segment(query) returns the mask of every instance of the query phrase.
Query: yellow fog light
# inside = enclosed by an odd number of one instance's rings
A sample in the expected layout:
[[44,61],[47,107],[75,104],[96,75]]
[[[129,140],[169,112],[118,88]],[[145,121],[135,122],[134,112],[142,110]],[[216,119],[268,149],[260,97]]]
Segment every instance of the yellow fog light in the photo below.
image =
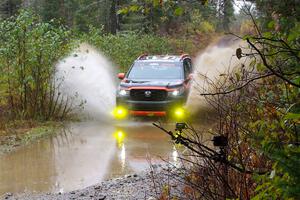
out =
[[176,108],[174,112],[176,118],[177,118],[181,119],[185,117],[185,110],[182,108]]
[[113,116],[117,119],[122,119],[126,118],[126,117],[128,113],[127,109],[126,109],[122,107],[116,107],[113,111]]

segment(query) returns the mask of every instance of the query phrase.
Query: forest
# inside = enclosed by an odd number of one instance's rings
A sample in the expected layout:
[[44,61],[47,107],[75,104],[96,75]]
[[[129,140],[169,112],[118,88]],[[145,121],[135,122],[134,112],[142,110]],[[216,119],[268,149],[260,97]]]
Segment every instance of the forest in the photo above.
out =
[[201,132],[192,129],[181,135],[171,135],[174,141],[188,148],[192,157],[185,161],[191,165],[180,176],[183,183],[179,197],[171,193],[167,184],[162,187],[159,199],[300,199],[300,144],[299,140],[300,124],[300,5],[298,0],[234,0],[187,0],[183,1],[161,0],[1,0],[0,5],[0,138],[5,138],[16,131],[20,136],[26,130],[59,122],[78,120],[74,115],[71,99],[60,95],[60,85],[55,78],[56,65],[58,61],[69,55],[74,49],[84,42],[94,46],[112,61],[119,71],[126,71],[138,56],[146,52],[153,54],[177,54],[188,53],[194,57],[212,43],[225,36],[229,36],[243,41],[246,46],[237,48],[235,56],[239,59],[251,59],[244,66],[230,70],[225,74],[220,74],[221,80],[207,80],[210,90],[201,91],[198,95],[203,96],[214,111],[217,123],[210,132],[214,136],[224,136],[227,141],[225,146],[218,152],[205,144],[201,137]]

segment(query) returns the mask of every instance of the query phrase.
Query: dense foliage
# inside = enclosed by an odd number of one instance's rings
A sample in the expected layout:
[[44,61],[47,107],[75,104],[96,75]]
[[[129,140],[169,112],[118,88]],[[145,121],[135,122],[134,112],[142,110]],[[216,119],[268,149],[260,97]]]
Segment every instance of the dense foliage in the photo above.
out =
[[201,11],[204,20],[217,26],[221,30],[228,31],[233,18],[233,0],[197,0],[180,1],[166,0],[162,1],[158,0],[143,0],[139,1],[131,0],[79,0],[3,0],[0,4],[0,16],[5,18],[16,14],[19,8],[23,7],[32,9],[36,13],[42,16],[43,21],[48,22],[53,19],[56,19],[66,26],[81,31],[88,31],[88,26],[93,26],[99,28],[103,26],[106,33],[114,33],[124,31],[140,31],[144,33],[157,32],[171,34],[181,28],[182,22],[192,22],[191,15],[195,10]]
[[[251,119],[247,120],[249,129],[251,131],[253,140],[252,144],[260,152],[269,159],[272,164],[270,171],[266,175],[256,177],[259,185],[256,189],[257,192],[256,199],[300,199],[300,174],[299,170],[300,162],[300,144],[299,140],[300,122],[300,40],[300,19],[297,13],[300,9],[293,0],[290,3],[278,2],[278,5],[273,5],[271,19],[270,16],[270,10],[263,7],[261,10],[266,12],[261,17],[263,22],[262,33],[258,35],[249,37],[247,41],[259,56],[262,60],[256,63],[258,72],[273,73],[273,78],[264,80],[265,85],[257,89],[258,104],[255,106],[257,114],[256,119]],[[262,2],[259,0],[258,5],[260,6]]]
[[52,23],[46,23],[41,21],[39,17],[30,12],[24,11],[15,18],[10,18],[0,23],[0,80],[1,102],[6,101],[4,105],[8,107],[7,113],[7,117],[31,119],[48,119],[52,117],[57,117],[63,114],[64,110],[58,102],[61,98],[56,97],[56,87],[53,82],[53,77],[55,69],[55,63],[61,58],[68,53],[70,49],[69,40],[70,32],[61,26],[57,26]]
[[[299,8],[294,1],[287,2],[279,1],[257,1],[257,15],[251,14],[252,8],[246,6],[244,12],[252,19],[251,23],[253,27],[249,34],[242,37],[246,43],[236,50],[236,55],[238,59],[247,58],[248,61],[225,74],[220,75],[225,78],[217,81],[207,80],[211,89],[200,94],[206,97],[208,102],[215,110],[217,114],[217,126],[211,132],[215,135],[222,136],[228,139],[228,145],[221,147],[217,147],[220,151],[205,145],[202,133],[191,129],[183,134],[172,136],[175,141],[187,147],[190,151],[188,158],[183,159],[192,164],[183,178],[184,186],[183,197],[193,199],[290,199],[295,200],[300,198],[300,144],[299,139],[300,119],[300,24],[297,12]],[[164,194],[162,199],[169,195]]]

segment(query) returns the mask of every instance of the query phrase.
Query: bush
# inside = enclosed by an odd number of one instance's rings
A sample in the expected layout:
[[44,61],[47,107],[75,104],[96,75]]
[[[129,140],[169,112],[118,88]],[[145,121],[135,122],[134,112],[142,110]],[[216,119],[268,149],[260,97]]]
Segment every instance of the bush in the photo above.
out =
[[9,111],[8,116],[15,118],[47,119],[62,116],[63,105],[58,105],[59,99],[55,94],[57,89],[53,82],[53,77],[55,69],[55,63],[69,52],[70,48],[70,32],[61,26],[56,26],[53,22],[49,23],[41,22],[40,18],[29,11],[21,11],[19,15],[0,22],[0,93],[2,93],[0,102],[6,105]]
[[187,25],[187,29],[189,33],[201,35],[205,34],[209,34],[214,33],[216,28],[214,24],[204,19],[201,14],[199,10],[195,10],[191,15],[191,23],[190,21]]

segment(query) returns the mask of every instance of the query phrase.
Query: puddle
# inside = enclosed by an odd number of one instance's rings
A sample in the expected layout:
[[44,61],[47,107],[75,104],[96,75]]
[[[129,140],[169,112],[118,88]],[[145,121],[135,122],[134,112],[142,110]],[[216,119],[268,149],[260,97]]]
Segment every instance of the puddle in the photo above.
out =
[[91,123],[82,123],[72,124],[63,132],[54,137],[41,140],[0,157],[0,196],[6,192],[19,193],[26,191],[31,193],[40,192],[65,192],[83,188],[100,182],[104,180],[121,176],[132,173],[137,173],[148,168],[150,159],[152,163],[163,163],[161,158],[170,160],[170,162],[176,162],[178,154],[170,140],[169,136],[165,134],[147,122],[143,123],[128,123],[115,126],[95,122]]

